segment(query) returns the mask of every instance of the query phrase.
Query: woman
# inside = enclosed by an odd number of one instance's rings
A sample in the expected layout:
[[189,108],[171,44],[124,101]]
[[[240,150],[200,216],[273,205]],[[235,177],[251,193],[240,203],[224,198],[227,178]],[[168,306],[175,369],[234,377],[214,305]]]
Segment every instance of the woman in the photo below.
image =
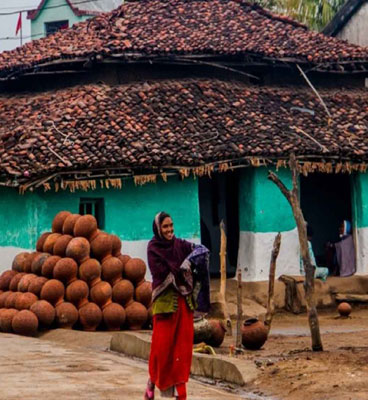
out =
[[[186,400],[186,383],[189,379],[192,358],[193,338],[194,333],[193,322],[193,314],[195,307],[195,302],[192,295],[194,286],[192,269],[194,264],[198,266],[203,265],[208,259],[208,250],[201,246],[197,246],[174,236],[173,222],[169,214],[161,212],[156,215],[153,224],[154,236],[148,245],[148,262],[152,277],[153,301],[153,331],[149,367],[150,378],[148,382],[144,398],[146,400],[154,400],[154,389],[156,385],[160,389],[162,397],[174,397],[179,400]],[[205,255],[204,259],[200,258]]]
[[354,243],[350,221],[344,220],[340,226],[339,231],[340,236],[340,240],[335,245],[336,255],[336,259],[338,267],[339,274],[341,277],[345,277],[353,275],[356,271],[355,250]]

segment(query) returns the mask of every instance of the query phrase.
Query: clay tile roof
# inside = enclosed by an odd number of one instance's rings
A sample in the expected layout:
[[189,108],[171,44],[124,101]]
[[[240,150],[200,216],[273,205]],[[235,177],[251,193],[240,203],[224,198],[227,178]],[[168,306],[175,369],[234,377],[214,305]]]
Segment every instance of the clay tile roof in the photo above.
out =
[[312,91],[307,89],[269,88],[250,87],[240,83],[211,80],[184,80],[128,84],[116,86],[88,85],[42,93],[0,97],[0,180],[16,175],[21,180],[30,180],[59,172],[116,168],[151,169],[155,167],[170,168],[174,166],[196,166],[227,161],[246,163],[247,159],[255,157],[273,160],[287,157],[293,151],[302,159],[349,160],[359,162],[368,162],[368,98],[366,90],[337,92],[320,91],[332,117],[330,122],[323,107]]
[[72,27],[45,38],[34,41],[12,51],[7,51],[0,54],[0,76],[2,76],[54,60],[69,59],[99,55],[103,57],[136,57],[137,54],[152,57],[167,55],[221,55],[225,56],[246,55],[257,59],[293,61],[304,63],[318,64],[320,68],[337,68],[336,64],[368,61],[368,50],[310,30],[291,19],[273,14],[256,5],[237,0],[142,0],[140,1],[128,1],[112,12],[100,15],[91,20],[77,24]]

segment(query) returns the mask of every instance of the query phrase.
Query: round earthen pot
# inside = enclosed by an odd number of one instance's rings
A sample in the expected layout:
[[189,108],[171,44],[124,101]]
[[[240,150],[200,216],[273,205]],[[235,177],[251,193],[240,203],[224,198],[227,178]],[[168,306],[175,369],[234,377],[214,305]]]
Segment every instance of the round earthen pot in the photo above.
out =
[[120,260],[116,257],[108,257],[102,264],[102,279],[108,282],[113,286],[119,281],[122,280],[122,272],[123,266]]
[[84,331],[95,331],[97,327],[98,327],[102,320],[102,313],[101,309],[94,303],[90,302],[85,305],[79,309],[79,319]]
[[16,299],[15,304],[15,308],[18,310],[23,310],[30,309],[30,308],[37,300],[38,302],[38,298],[35,294],[28,292],[24,293],[21,293]]
[[134,287],[133,284],[129,281],[124,279],[115,284],[113,288],[113,301],[125,307],[131,303],[133,302],[134,291]]
[[53,248],[57,240],[61,235],[60,233],[51,233],[46,239],[43,246],[43,252],[48,253],[52,255],[53,253]]
[[68,302],[70,302],[75,305],[78,309],[82,307],[86,304],[88,303],[89,288],[86,282],[82,280],[76,280],[66,287],[66,298]]
[[137,301],[141,303],[147,308],[150,306],[152,299],[152,286],[151,282],[145,281],[141,283],[140,283],[135,290],[135,298]]
[[30,253],[28,252],[22,252],[18,254],[17,254],[14,259],[12,263],[12,270],[14,270],[18,272],[23,272],[24,270],[24,264]]
[[90,246],[89,242],[86,238],[80,237],[76,237],[71,240],[68,245],[66,249],[66,256],[71,258],[78,262],[78,263],[82,263],[87,260],[89,259],[90,253]]
[[55,319],[58,326],[58,327],[68,329],[72,329],[72,328],[77,321],[78,320],[79,314],[77,308],[71,303],[67,302],[63,302],[55,307],[56,316]]
[[31,282],[28,288],[28,292],[32,293],[39,297],[43,286],[48,280],[47,278],[41,276],[39,277],[38,277],[32,281]]
[[0,333],[2,330],[1,329],[1,325],[2,313],[6,311],[8,309],[2,308],[0,308]]
[[266,341],[268,336],[268,331],[263,322],[262,322],[255,318],[247,319],[244,323],[242,327],[242,342],[243,346],[247,349],[256,350],[260,349]]
[[136,285],[144,279],[146,272],[146,266],[145,262],[141,259],[137,258],[131,258],[131,259],[127,261],[125,265],[124,270],[125,277]]
[[62,233],[64,234],[73,235],[74,228],[76,221],[82,216],[78,214],[70,214],[65,220],[63,224]]
[[5,291],[0,294],[0,308],[5,308],[5,304],[8,297],[9,296],[14,292],[11,291]]
[[16,315],[20,312],[19,311],[13,308],[11,309],[6,309],[6,310],[2,312],[1,316],[0,325],[0,330],[3,332],[8,333],[12,332],[12,321],[15,315]]
[[36,251],[39,252],[43,252],[43,247],[45,242],[47,238],[51,233],[52,232],[46,232],[42,234],[41,235],[37,241],[36,246]]
[[226,329],[224,325],[221,321],[217,320],[209,320],[209,323],[211,327],[211,330],[212,334],[210,338],[207,342],[208,345],[215,347],[220,347],[224,340]]
[[61,258],[56,264],[53,270],[53,276],[54,278],[59,280],[65,284],[67,285],[76,280],[77,278],[78,266],[75,260],[71,258]]
[[79,270],[79,277],[89,285],[89,287],[92,287],[101,281],[101,275],[102,269],[100,264],[98,260],[91,258],[81,264]]
[[56,256],[65,257],[66,253],[66,250],[69,243],[73,238],[71,235],[60,235],[62,236],[58,237],[54,245],[53,250],[53,254]]
[[127,277],[125,275],[125,267],[126,263],[132,258],[128,255],[119,255],[118,257],[120,261],[121,261],[123,265],[123,269],[122,272],[123,278]]
[[91,241],[96,237],[98,233],[97,226],[97,221],[95,217],[92,215],[88,214],[80,217],[75,223],[73,232],[75,237],[83,237]]
[[52,224],[52,232],[55,233],[63,233],[63,225],[67,217],[71,216],[72,214],[68,211],[60,211],[54,218]]
[[12,308],[16,308],[15,306],[17,298],[23,293],[20,292],[10,292],[12,293],[8,296],[7,297],[4,303],[4,307],[8,309]]
[[65,291],[64,286],[60,281],[55,279],[51,279],[44,284],[41,290],[41,293],[40,298],[47,301],[54,306],[58,305],[63,302],[64,296]]
[[56,264],[61,258],[60,256],[54,256],[56,255],[48,257],[42,265],[41,273],[43,277],[49,278],[49,279],[53,277],[53,271]]
[[126,314],[124,308],[119,304],[115,303],[112,303],[103,309],[103,319],[107,330],[112,331],[119,331],[123,326],[125,322],[126,318]]
[[37,332],[38,326],[38,319],[36,315],[32,311],[28,310],[23,310],[15,314],[12,320],[12,329],[15,333],[26,336],[35,336]]
[[90,293],[91,300],[95,303],[102,309],[103,309],[112,302],[112,290],[111,286],[108,282],[102,281],[95,285],[91,288]]
[[146,322],[148,317],[148,312],[146,308],[140,303],[136,302],[132,302],[131,304],[127,306],[125,310],[126,312],[126,318],[127,324],[130,330],[140,330]]
[[33,259],[32,263],[31,268],[32,273],[39,276],[41,275],[43,263],[50,257],[50,254],[48,253],[38,253]]
[[13,291],[17,291],[18,290],[18,286],[19,282],[26,273],[25,272],[21,272],[17,274],[11,279],[9,286],[9,290]]
[[345,302],[343,302],[339,304],[337,309],[340,315],[340,316],[344,317],[348,317],[350,314],[352,310],[352,309],[349,303]]
[[95,258],[102,262],[106,260],[108,258],[112,256],[112,240],[110,235],[106,233],[102,232],[99,232],[97,236],[91,241],[91,248],[94,259]]
[[[32,268],[33,259],[40,253],[37,251],[29,254],[27,258],[25,260],[23,266],[23,272],[27,273],[31,273],[32,271],[31,266]],[[42,252],[42,249],[41,250]]]
[[4,272],[3,272],[0,277],[0,290],[7,291],[9,288],[10,283],[12,279],[18,272],[14,270],[8,270]]
[[31,305],[33,306],[31,306],[30,310],[37,316],[39,323],[39,328],[42,329],[48,329],[52,324],[54,320],[55,316],[55,308],[48,302],[44,300],[40,300]]
[[117,235],[112,234],[110,235],[112,242],[112,256],[117,257],[121,256],[122,243],[120,239]]
[[23,292],[27,292],[29,287],[29,286],[33,280],[37,278],[37,275],[36,275],[32,273],[27,273],[21,278],[18,284],[18,291]]

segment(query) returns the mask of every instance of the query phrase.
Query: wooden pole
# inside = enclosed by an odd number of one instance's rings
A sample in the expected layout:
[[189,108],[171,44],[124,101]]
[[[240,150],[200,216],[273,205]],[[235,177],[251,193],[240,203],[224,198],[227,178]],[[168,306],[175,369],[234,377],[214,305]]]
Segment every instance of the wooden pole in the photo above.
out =
[[241,349],[242,339],[241,327],[242,319],[242,273],[240,268],[238,268],[237,275],[237,323],[236,328],[237,326],[236,333],[236,347],[237,349]]
[[279,254],[280,247],[281,241],[281,233],[278,233],[274,240],[273,247],[271,255],[270,269],[269,276],[269,284],[268,293],[267,310],[265,320],[265,324],[269,333],[271,326],[272,320],[275,308],[274,303],[274,283],[275,279],[276,261]]
[[318,317],[314,295],[314,267],[311,262],[308,247],[308,243],[306,225],[299,201],[299,196],[298,177],[299,179],[298,167],[295,155],[292,153],[290,157],[289,165],[292,175],[292,189],[288,190],[287,188],[275,173],[269,171],[268,179],[275,183],[286,198],[291,206],[294,217],[297,225],[301,256],[306,276],[304,285],[305,291],[309,325],[310,327],[313,351],[323,351],[323,347],[320,334]]

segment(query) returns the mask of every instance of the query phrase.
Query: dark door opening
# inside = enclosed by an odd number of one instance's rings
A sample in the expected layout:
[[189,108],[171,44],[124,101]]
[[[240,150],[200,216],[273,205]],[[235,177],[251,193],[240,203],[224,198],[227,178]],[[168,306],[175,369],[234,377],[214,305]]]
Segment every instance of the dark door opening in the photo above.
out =
[[239,237],[238,187],[239,185],[239,176],[237,172],[230,171],[225,173],[215,173],[211,178],[207,177],[203,177],[199,179],[199,195],[201,226],[201,237],[202,243],[211,251],[210,262],[210,272],[212,277],[216,277],[220,276],[220,259],[219,255],[220,249],[220,223],[223,219],[226,227],[227,241],[227,274],[229,278],[235,276],[237,264]]

